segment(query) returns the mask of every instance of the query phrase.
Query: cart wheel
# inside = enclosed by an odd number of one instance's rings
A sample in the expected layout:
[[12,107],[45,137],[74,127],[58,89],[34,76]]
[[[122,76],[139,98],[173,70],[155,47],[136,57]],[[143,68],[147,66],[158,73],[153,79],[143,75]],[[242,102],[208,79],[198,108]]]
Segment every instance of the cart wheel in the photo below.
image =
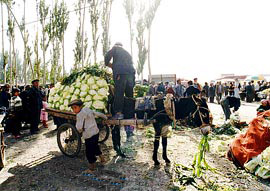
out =
[[108,125],[104,125],[100,124],[98,125],[99,131],[99,141],[97,142],[102,143],[104,143],[109,137],[110,133],[110,129]]
[[75,127],[71,124],[67,123],[63,123],[58,129],[57,134],[57,140],[58,146],[62,153],[67,156],[70,157],[74,157],[78,155],[81,149],[81,137],[79,133]]
[[0,171],[1,171],[5,164],[5,150],[4,137],[3,132],[0,131]]

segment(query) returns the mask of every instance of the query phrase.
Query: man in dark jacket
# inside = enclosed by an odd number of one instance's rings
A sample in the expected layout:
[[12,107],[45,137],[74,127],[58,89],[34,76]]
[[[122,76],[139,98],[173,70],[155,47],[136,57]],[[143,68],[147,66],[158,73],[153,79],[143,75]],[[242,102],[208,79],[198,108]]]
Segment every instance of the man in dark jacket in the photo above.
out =
[[[114,105],[113,105],[115,113],[117,113],[112,117],[115,119],[123,119],[124,117],[123,113],[124,101],[124,95],[127,97],[133,97],[133,90],[135,83],[135,69],[134,69],[131,55],[122,47],[122,43],[116,43],[111,50],[108,51],[105,56],[105,65],[113,69],[113,77],[115,85],[114,98]],[[112,64],[110,63],[111,59],[113,59],[113,63]]]
[[28,101],[28,112],[31,117],[30,124],[31,122],[31,126],[30,130],[31,134],[36,134],[39,129],[38,130],[38,126],[40,121],[40,115],[42,107],[42,94],[40,90],[39,89],[39,80],[33,80],[32,83],[32,88],[29,89],[27,97]]
[[184,97],[191,97],[192,95],[196,95],[200,94],[200,90],[196,88],[193,86],[193,82],[192,81],[188,81],[188,86],[189,86],[184,93]]
[[215,93],[215,87],[213,83],[210,83],[209,91],[208,92],[208,96],[210,99],[210,103],[214,103]]
[[10,86],[7,84],[2,87],[2,91],[0,93],[0,107],[10,108],[9,107],[9,101],[11,98],[11,96],[9,92]]
[[251,103],[253,100],[255,91],[251,83],[252,82],[248,82],[248,84],[245,89],[246,89],[246,102]]

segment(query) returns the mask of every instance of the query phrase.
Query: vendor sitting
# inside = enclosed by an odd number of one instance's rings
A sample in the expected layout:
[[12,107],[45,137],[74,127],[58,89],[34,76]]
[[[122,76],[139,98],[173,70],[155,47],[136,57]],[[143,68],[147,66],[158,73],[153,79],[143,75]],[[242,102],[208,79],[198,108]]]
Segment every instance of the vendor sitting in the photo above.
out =
[[240,99],[241,98],[238,98],[230,96],[226,96],[226,97],[222,99],[221,104],[223,110],[225,115],[226,120],[230,119],[231,112],[230,108],[234,108],[233,111],[233,112],[237,111],[240,107],[241,104]]
[[100,117],[104,119],[107,119],[106,115],[103,114],[98,112],[93,111],[86,107],[83,107],[83,102],[79,99],[75,100],[73,100],[68,106],[72,108],[73,112],[76,113],[76,127],[79,132],[82,133],[82,136],[85,140],[85,144],[86,150],[85,150],[87,161],[88,159],[89,165],[89,169],[84,172],[90,174],[94,171],[95,171],[96,167],[95,163],[97,159],[96,156],[99,156],[100,160],[101,163],[105,163],[105,161],[103,157],[98,144],[99,134],[99,130],[97,126],[97,124],[95,120],[95,116]]
[[257,115],[258,115],[265,111],[270,110],[270,100],[265,100],[265,99],[261,101],[261,105],[257,108]]

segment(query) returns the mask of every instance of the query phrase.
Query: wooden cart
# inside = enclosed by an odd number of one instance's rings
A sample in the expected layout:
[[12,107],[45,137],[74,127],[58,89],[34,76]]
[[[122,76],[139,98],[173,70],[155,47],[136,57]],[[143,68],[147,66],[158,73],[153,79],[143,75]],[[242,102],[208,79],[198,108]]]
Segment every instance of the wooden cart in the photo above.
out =
[[[65,122],[58,127],[57,134],[57,140],[58,146],[62,153],[67,156],[72,157],[74,157],[78,155],[81,149],[82,142],[81,139],[81,135],[77,130],[75,126],[76,120],[76,114],[72,112],[56,110],[56,109],[47,108],[46,111],[55,118],[65,119]],[[154,122],[154,120],[147,120],[146,118],[142,120],[136,119],[131,119],[115,120],[111,119],[100,121],[98,121],[99,135],[99,143],[102,143],[106,141],[109,137],[110,132],[110,128],[117,125],[119,126],[130,125],[136,126],[141,125],[146,125]],[[108,115],[107,115],[108,118],[112,116]]]

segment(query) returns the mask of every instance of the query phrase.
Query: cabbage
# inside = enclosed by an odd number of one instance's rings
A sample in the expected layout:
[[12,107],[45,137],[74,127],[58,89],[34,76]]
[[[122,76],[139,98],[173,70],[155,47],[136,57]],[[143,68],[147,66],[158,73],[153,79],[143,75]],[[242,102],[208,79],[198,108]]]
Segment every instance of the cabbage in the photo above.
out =
[[98,86],[94,84],[94,85],[91,86],[92,89],[97,90],[100,88]]
[[78,89],[77,88],[74,92],[75,95],[79,95],[80,94],[80,90]]
[[69,102],[70,101],[66,99],[65,101],[64,99],[64,106],[68,106]]
[[76,87],[72,86],[69,88],[69,93],[73,94],[72,93],[74,92],[75,88]]
[[95,83],[95,81],[93,77],[91,77],[87,80],[87,84],[90,85],[96,84]]
[[90,90],[89,93],[91,95],[96,95],[98,93],[94,90]]
[[85,102],[91,101],[92,99],[93,98],[89,95],[88,94],[85,98]]
[[79,96],[81,97],[79,98],[85,98],[87,96],[87,92],[83,91],[82,91]]
[[98,90],[98,94],[102,95],[103,97],[107,96],[108,92],[105,88],[102,88]]
[[97,100],[98,101],[94,101],[92,107],[93,105],[94,109],[98,109],[102,110],[105,109],[105,105],[104,102]]
[[100,87],[108,86],[107,85],[107,84],[106,80],[102,79],[101,79],[99,80],[98,80],[96,84]]
[[84,92],[88,91],[89,87],[88,85],[84,84],[83,84],[80,89],[80,90]]
[[249,172],[253,173],[258,165],[260,165],[262,161],[262,159],[261,155],[257,155],[259,156],[252,158],[249,162],[244,164],[244,166]]
[[81,84],[80,82],[76,82],[75,86],[76,88],[80,88]]
[[102,100],[103,98],[103,97],[97,94],[95,96],[94,94],[93,100]]

